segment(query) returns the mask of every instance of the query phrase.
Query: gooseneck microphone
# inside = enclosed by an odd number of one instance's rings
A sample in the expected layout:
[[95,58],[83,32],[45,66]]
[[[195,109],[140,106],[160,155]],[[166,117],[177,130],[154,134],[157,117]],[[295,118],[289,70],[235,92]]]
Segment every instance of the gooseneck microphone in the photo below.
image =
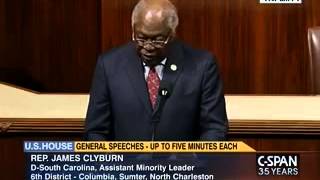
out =
[[152,115],[152,122],[153,126],[152,137],[152,141],[154,141],[156,136],[156,131],[157,125],[160,121],[161,116],[163,109],[164,106],[167,100],[170,96],[172,92],[173,88],[173,84],[169,82],[164,80],[160,82],[160,84],[157,101],[156,106]]

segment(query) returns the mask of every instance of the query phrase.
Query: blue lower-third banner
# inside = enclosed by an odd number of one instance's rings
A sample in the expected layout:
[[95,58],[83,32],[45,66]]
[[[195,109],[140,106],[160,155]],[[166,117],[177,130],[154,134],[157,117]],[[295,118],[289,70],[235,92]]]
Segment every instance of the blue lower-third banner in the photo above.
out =
[[[104,142],[93,144],[85,144],[90,142],[50,141],[29,141],[24,143],[24,148],[26,160],[26,179],[39,180],[46,179],[63,180],[70,180],[74,179],[87,180],[105,179],[108,180],[213,180],[244,179],[313,179],[320,177],[319,168],[320,153],[316,152],[257,152],[241,143],[237,142],[201,142],[197,144],[191,144],[195,142],[122,142],[119,144]],[[221,153],[221,148],[229,150]],[[241,147],[245,147],[240,152]],[[158,145],[160,149],[156,150]],[[139,148],[142,152],[137,151]],[[195,147],[197,148],[192,152]]]

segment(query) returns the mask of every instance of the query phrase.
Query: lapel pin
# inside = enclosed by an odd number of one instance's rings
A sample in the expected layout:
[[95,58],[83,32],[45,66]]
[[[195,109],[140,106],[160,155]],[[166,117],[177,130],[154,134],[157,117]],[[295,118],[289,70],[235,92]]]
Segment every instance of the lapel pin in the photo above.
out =
[[176,71],[177,70],[177,66],[175,64],[171,64],[170,68],[172,71]]

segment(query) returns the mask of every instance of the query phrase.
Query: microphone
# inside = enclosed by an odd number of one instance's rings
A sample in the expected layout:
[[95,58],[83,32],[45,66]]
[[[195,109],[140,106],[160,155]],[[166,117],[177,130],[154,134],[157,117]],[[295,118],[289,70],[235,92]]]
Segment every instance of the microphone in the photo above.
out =
[[162,97],[169,98],[172,92],[173,88],[172,84],[170,84],[172,83],[165,80],[164,80],[160,82],[159,93],[160,97]]
[[166,101],[170,96],[172,92],[172,84],[170,82],[166,81],[161,81],[160,84],[158,95],[156,106],[154,111],[153,114],[152,118],[153,122],[158,122],[160,121],[160,117],[165,103]]
[[163,109],[163,108],[167,100],[170,96],[172,93],[173,87],[172,83],[164,80],[160,82],[159,92],[155,109],[152,115],[153,130],[152,137],[152,141],[156,140],[155,139],[155,134],[157,123],[161,122],[160,121],[160,119]]

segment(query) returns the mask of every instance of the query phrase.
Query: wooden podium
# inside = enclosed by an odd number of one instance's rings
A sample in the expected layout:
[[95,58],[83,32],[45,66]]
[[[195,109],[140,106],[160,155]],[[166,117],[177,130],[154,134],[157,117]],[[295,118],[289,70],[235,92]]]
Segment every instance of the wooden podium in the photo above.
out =
[[[276,150],[277,146],[288,150],[303,150],[304,147],[314,150],[320,150],[320,140],[316,139],[320,136],[320,96],[277,96],[227,95],[226,100],[227,112],[230,124],[229,135],[229,139],[249,141],[247,142],[258,150]],[[79,139],[82,135],[84,122],[89,98],[88,94],[43,94],[15,87],[2,83],[0,86],[0,129],[3,136],[8,135],[12,136],[32,133],[33,134],[50,134],[54,137],[69,137],[71,135]],[[268,145],[260,144],[267,138]]]
[[[0,144],[0,153],[1,169],[7,172],[2,175],[1,179],[23,179],[25,166],[23,147],[23,141],[28,140],[81,140],[84,126],[84,120],[87,108],[89,97],[87,94],[43,94],[15,87],[2,83],[0,86],[0,129],[1,133]],[[320,96],[244,96],[226,95],[226,101],[230,127],[228,136],[230,140],[238,140],[243,141],[258,151],[320,151]]]

